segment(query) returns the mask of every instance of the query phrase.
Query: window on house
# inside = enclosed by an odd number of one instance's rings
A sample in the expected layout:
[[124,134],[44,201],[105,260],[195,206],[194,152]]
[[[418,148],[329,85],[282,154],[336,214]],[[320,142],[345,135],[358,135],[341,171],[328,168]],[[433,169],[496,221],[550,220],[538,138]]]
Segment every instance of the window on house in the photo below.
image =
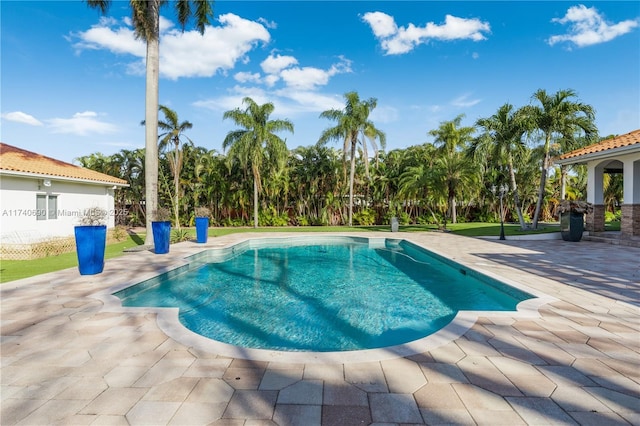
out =
[[48,219],[57,219],[57,196],[53,195],[49,195],[48,198]]
[[36,194],[36,220],[57,219],[57,195],[46,195]]
[[47,196],[45,195],[37,195],[36,202],[36,219],[39,220],[46,220],[47,216],[46,214],[47,204]]

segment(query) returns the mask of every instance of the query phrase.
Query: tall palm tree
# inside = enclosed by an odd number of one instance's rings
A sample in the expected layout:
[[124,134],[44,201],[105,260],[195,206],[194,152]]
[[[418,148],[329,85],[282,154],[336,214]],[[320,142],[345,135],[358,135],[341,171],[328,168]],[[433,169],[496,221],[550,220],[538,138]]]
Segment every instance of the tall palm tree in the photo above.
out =
[[[436,158],[431,172],[435,195],[439,194],[446,199],[448,212],[452,223],[457,223],[457,211],[456,206],[459,194],[461,199],[465,192],[467,193],[477,187],[476,183],[478,174],[476,164],[467,160],[461,152],[453,156],[441,155]],[[446,229],[446,216],[444,226]]]
[[395,150],[390,152],[385,159],[391,172],[388,177],[394,184],[392,190],[389,195],[390,209],[393,210],[394,206],[405,205],[416,205],[420,211],[428,210],[437,224],[436,215],[432,207],[435,203],[434,190],[434,162],[437,156],[437,150],[432,144],[426,143],[422,145],[412,146],[402,150]]
[[[153,234],[151,228],[151,222],[155,217],[158,201],[158,117],[159,59],[159,33],[160,10],[161,6],[167,3],[166,0],[150,0],[144,1],[130,0],[133,25],[136,37],[143,40],[146,44],[146,80],[145,113],[145,186],[146,233],[145,245],[153,245]],[[213,16],[212,1],[208,0],[179,0],[174,2],[178,20],[184,29],[192,15],[196,20],[195,26],[202,35]],[[112,0],[85,0],[89,7],[100,10],[101,14],[106,14]]]
[[460,127],[464,114],[460,114],[453,119],[453,120],[441,122],[438,128],[428,132],[428,134],[434,137],[434,145],[439,146],[441,150],[449,156],[453,155],[454,152],[458,152],[469,144],[472,140],[472,136],[476,129],[471,126]]
[[198,152],[193,164],[194,172],[194,182],[192,182],[194,194],[194,206],[206,206],[210,208],[212,212],[214,220],[219,220],[222,207],[221,198],[221,192],[227,192],[228,184],[227,180],[223,178],[224,170],[224,159],[214,150],[207,150],[203,148],[197,148],[202,152]]
[[160,104],[159,109],[164,115],[164,120],[158,120],[158,127],[163,133],[159,134],[159,143],[158,150],[163,151],[171,142],[174,146],[174,150],[167,153],[167,157],[174,180],[174,200],[173,204],[176,227],[180,229],[179,212],[180,188],[180,178],[184,156],[184,152],[180,149],[181,139],[186,137],[187,143],[193,144],[191,140],[183,134],[187,130],[193,127],[192,123],[185,121],[179,122],[178,115],[174,110]]
[[490,117],[477,119],[476,125],[482,128],[485,132],[470,145],[469,154],[476,159],[490,157],[502,165],[506,164],[509,174],[510,185],[521,229],[525,230],[525,225],[519,198],[514,162],[514,157],[518,156],[521,151],[526,150],[526,146],[522,139],[527,130],[526,124],[522,110],[514,111],[513,106],[507,103],[500,107],[496,113]]
[[140,225],[139,220],[144,217],[142,213],[140,201],[144,198],[144,183],[143,179],[144,173],[144,149],[137,149],[132,151],[124,149],[112,156],[119,165],[121,172],[118,176],[129,183],[129,187],[119,191],[119,210],[123,212],[127,205],[131,206],[131,210],[129,213],[129,218],[124,217],[116,218],[118,224],[123,224],[128,220],[136,226]]
[[249,97],[245,97],[242,102],[247,106],[244,110],[236,109],[224,112],[223,119],[232,119],[241,129],[233,130],[228,133],[223,142],[223,149],[229,148],[228,157],[238,160],[242,167],[250,166],[253,175],[254,203],[254,227],[258,228],[258,195],[261,190],[261,168],[267,159],[284,166],[288,154],[286,143],[274,133],[282,131],[294,132],[294,126],[288,119],[269,120],[269,117],[274,110],[274,105],[270,103],[259,105]]
[[368,174],[368,159],[367,142],[369,142],[377,155],[377,146],[375,141],[379,139],[382,149],[386,143],[386,137],[385,133],[377,129],[368,116],[377,105],[377,101],[374,97],[362,102],[357,92],[349,92],[344,95],[346,103],[344,110],[333,109],[322,112],[320,116],[337,122],[336,126],[324,130],[319,139],[318,143],[323,144],[331,140],[340,140],[344,141],[343,159],[346,164],[346,152],[350,152],[349,202],[348,224],[352,227],[353,209],[353,191],[355,172],[355,164],[357,145],[361,144],[363,160]]
[[539,217],[545,194],[545,189],[550,161],[552,144],[558,143],[562,150],[575,146],[576,137],[583,131],[587,141],[597,137],[597,129],[594,123],[595,117],[595,112],[592,106],[578,102],[572,101],[577,95],[575,91],[571,89],[560,90],[554,94],[550,95],[544,89],[540,89],[534,93],[533,98],[539,102],[539,106],[529,106],[522,108],[530,118],[533,128],[538,130],[542,133],[544,140],[540,182],[537,201],[533,221],[533,228],[537,228]]
[[461,159],[463,150],[467,148],[472,139],[475,128],[470,126],[460,127],[461,121],[464,116],[462,113],[452,120],[441,122],[438,128],[428,132],[429,135],[434,136],[434,145],[440,145],[440,165],[439,169],[441,174],[442,182],[448,186],[444,189],[446,193],[449,213],[452,223],[457,223],[457,204],[456,195],[462,190],[458,185],[467,180],[471,170],[468,166],[467,162]]

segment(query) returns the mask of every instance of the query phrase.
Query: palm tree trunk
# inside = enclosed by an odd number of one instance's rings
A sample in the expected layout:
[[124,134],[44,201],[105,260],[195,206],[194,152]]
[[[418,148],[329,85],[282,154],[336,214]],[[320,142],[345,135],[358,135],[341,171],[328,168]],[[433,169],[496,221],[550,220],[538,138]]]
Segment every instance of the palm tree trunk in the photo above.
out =
[[179,147],[180,139],[176,137],[174,143],[175,143],[174,158],[175,163],[174,166],[174,175],[175,197],[175,203],[174,207],[175,211],[175,218],[176,228],[180,229],[179,214],[179,206],[180,174],[182,166],[182,156],[183,152],[180,152]]
[[254,191],[254,228],[258,228],[258,179],[254,174],[254,183],[253,187]]
[[176,228],[180,229],[179,214],[179,181],[178,160],[179,162],[177,151],[176,152],[176,164],[174,173],[175,173],[174,177],[175,195],[175,201],[174,205],[175,217]]
[[513,193],[514,203],[518,217],[520,225],[520,229],[523,230],[525,229],[525,225],[520,204],[519,195],[517,190],[517,186],[513,164],[511,154],[509,154],[508,162],[508,166],[509,170],[511,188]]
[[564,200],[566,196],[566,179],[567,173],[566,166],[562,165],[560,167],[560,181],[561,185],[560,192],[560,200]]
[[544,151],[544,155],[541,172],[540,184],[536,206],[532,225],[533,229],[537,229],[537,226],[540,214],[542,204],[545,194],[546,183],[548,171],[549,156],[550,146],[550,140],[551,136],[549,133],[546,137]]
[[351,147],[351,161],[350,168],[349,191],[349,204],[348,221],[349,227],[353,226],[352,217],[353,219],[353,193],[355,173],[355,156],[356,146],[354,140]]
[[451,219],[451,223],[453,224],[457,223],[457,212],[455,194],[455,189],[453,188],[449,188],[448,200],[449,206],[449,210]]
[[[156,37],[147,39],[146,70],[145,122],[145,192],[146,228],[145,245],[154,245],[151,223],[155,218],[158,207],[158,121],[159,55],[159,39]],[[154,15],[156,32],[155,34],[159,34],[159,14]],[[149,7],[158,8],[158,0],[149,2]]]

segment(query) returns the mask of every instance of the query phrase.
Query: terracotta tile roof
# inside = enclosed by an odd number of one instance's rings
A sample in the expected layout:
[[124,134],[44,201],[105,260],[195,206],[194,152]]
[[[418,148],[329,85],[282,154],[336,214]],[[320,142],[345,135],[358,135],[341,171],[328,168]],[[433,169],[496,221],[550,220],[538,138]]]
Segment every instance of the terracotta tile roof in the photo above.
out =
[[74,180],[84,181],[101,182],[120,185],[129,185],[124,180],[101,173],[48,157],[0,142],[0,171],[16,172],[30,174],[49,176],[53,178],[57,177]]
[[640,144],[640,129],[638,129],[626,134],[617,136],[586,147],[581,148],[562,155],[557,159],[561,160],[578,157],[589,154],[592,154],[609,150],[637,144]]

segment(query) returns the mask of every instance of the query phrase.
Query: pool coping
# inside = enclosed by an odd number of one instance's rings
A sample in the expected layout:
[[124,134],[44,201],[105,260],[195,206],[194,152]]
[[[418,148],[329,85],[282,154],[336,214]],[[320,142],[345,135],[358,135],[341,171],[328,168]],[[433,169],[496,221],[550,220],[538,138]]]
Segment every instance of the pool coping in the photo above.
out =
[[[554,297],[483,268],[482,266],[491,267],[491,263],[479,262],[471,263],[458,259],[452,261],[483,275],[530,294],[535,297],[523,301],[518,304],[515,311],[459,311],[451,322],[436,332],[417,340],[389,347],[351,351],[310,352],[302,351],[282,351],[263,349],[246,348],[214,340],[191,331],[179,322],[179,308],[155,307],[123,307],[119,298],[112,294],[119,291],[189,264],[186,259],[209,250],[226,249],[255,240],[274,239],[285,240],[318,238],[317,235],[300,234],[293,236],[268,236],[260,237],[252,236],[220,244],[199,245],[158,270],[131,281],[118,284],[89,295],[89,297],[100,300],[103,304],[102,311],[107,312],[149,313],[157,315],[156,321],[159,328],[178,343],[204,351],[234,358],[256,361],[300,363],[336,364],[382,361],[411,356],[426,352],[442,346],[464,335],[481,317],[540,318],[539,307],[559,300]],[[393,239],[393,234],[383,237],[326,233],[323,238],[367,239],[371,245],[371,240],[406,240],[439,256],[449,259],[447,255],[432,247],[428,247],[406,234]]]

